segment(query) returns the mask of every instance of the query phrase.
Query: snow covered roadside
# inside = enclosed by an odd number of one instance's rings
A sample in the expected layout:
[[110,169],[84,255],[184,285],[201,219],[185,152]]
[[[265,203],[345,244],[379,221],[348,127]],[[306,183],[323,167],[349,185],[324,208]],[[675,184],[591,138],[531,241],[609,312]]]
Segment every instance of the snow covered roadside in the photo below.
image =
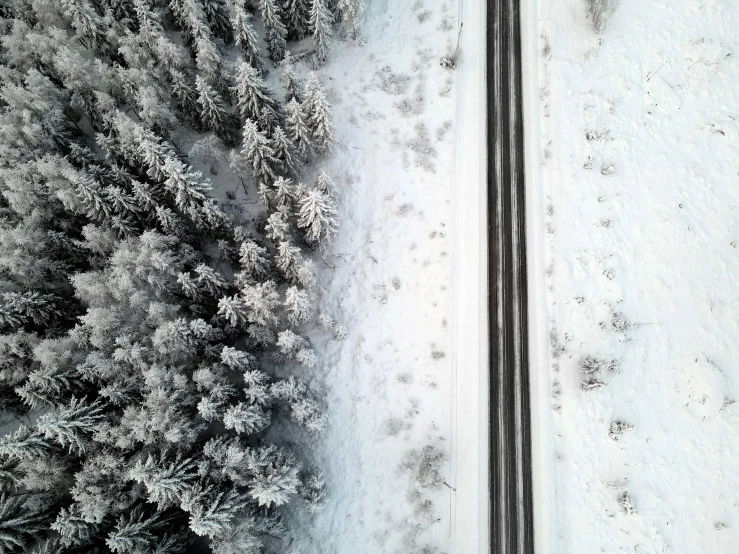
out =
[[[739,109],[736,26],[739,22],[739,6],[734,2],[696,2],[682,0],[661,4],[622,0],[599,35],[586,17],[586,2],[539,0],[536,32],[529,31],[530,42],[537,36],[539,90],[530,87],[529,132],[539,143],[527,160],[532,196],[540,189],[530,244],[539,244],[531,275],[532,289],[545,282],[547,331],[537,335],[549,344],[549,367],[540,367],[540,385],[552,384],[538,411],[542,434],[551,425],[550,436],[535,444],[539,451],[536,468],[549,468],[550,477],[539,479],[537,499],[548,498],[551,543],[545,551],[566,553],[593,552],[734,552],[739,538],[739,476],[735,470],[739,452],[739,374],[738,370],[739,290],[734,277],[739,269],[739,193],[736,168]],[[545,244],[538,238],[545,229]]]
[[457,41],[458,17],[456,1],[369,1],[358,41],[337,42],[327,65],[318,72],[334,106],[338,143],[332,156],[314,169],[327,171],[340,186],[342,229],[321,263],[319,308],[348,329],[346,338],[336,341],[330,332],[314,332],[309,337],[322,357],[313,374],[303,376],[317,392],[325,395],[330,422],[325,432],[307,447],[314,453],[314,465],[324,470],[330,499],[324,512],[314,516],[296,511],[288,515],[299,527],[294,543],[306,554],[447,552],[450,537],[452,433],[452,301],[456,110],[456,71],[441,67],[440,59],[451,52]]
[[454,316],[453,320],[454,338],[453,348],[454,394],[452,463],[453,503],[451,553],[488,553],[489,543],[489,452],[488,429],[489,425],[487,259],[486,117],[485,106],[486,17],[485,2],[473,0],[460,0],[459,11],[463,27],[459,71],[458,120],[464,124],[458,127],[457,148],[457,183],[455,189]]
[[540,145],[542,125],[540,109],[540,95],[539,0],[521,0],[521,32],[525,159],[526,169],[526,231],[528,284],[529,368],[531,411],[532,465],[535,552],[554,552],[557,541],[554,520],[556,510],[553,468],[554,462],[552,442],[554,438],[549,398],[551,382],[549,372],[549,331],[546,280],[546,237],[544,220],[543,161]]

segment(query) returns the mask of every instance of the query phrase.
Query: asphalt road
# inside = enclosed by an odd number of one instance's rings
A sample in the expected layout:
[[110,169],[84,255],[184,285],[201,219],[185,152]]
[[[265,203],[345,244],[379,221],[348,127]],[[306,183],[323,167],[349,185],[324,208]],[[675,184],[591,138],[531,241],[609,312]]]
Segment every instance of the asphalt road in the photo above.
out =
[[527,316],[527,285],[525,226],[525,193],[520,12],[520,0],[488,0],[487,43],[487,93],[488,173],[490,363],[490,436],[491,554],[532,554],[534,550],[533,510],[531,464],[531,437]]

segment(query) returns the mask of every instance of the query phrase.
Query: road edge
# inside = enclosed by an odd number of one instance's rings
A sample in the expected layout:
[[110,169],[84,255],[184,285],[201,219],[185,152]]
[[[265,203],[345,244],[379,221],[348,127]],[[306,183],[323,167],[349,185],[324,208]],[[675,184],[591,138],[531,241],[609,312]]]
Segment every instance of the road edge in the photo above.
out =
[[454,240],[453,395],[451,474],[452,478],[452,519],[450,531],[450,553],[487,554],[489,550],[489,454],[488,431],[489,419],[488,332],[487,229],[485,79],[486,47],[486,3],[478,0],[460,0],[459,19],[463,26],[461,38],[457,93],[457,125]]
[[541,67],[539,25],[539,0],[521,0],[521,30],[524,120],[524,156],[527,179],[526,188],[527,254],[528,276],[529,369],[531,408],[531,433],[534,524],[534,543],[536,552],[558,554],[558,544],[554,525],[556,506],[554,495],[552,433],[549,363],[549,322],[546,283],[546,242],[544,217],[545,205],[543,182],[543,159],[541,149],[540,75]]

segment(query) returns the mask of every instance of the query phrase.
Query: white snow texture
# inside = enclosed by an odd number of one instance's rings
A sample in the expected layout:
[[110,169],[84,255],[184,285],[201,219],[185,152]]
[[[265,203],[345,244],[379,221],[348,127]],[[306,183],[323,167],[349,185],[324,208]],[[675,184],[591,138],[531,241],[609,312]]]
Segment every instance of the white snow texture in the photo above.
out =
[[735,277],[739,270],[739,187],[736,164],[739,129],[738,3],[712,0],[657,2],[621,0],[598,34],[582,0],[528,2],[526,40],[537,41],[537,60],[527,78],[529,135],[535,143],[528,156],[529,193],[539,227],[531,229],[532,259],[531,288],[540,301],[532,325],[545,321],[550,332],[535,334],[550,344],[534,380],[549,391],[537,396],[535,445],[538,534],[547,551],[568,554],[603,552],[666,553],[736,553],[739,536],[739,405],[735,402],[739,395],[739,290]]

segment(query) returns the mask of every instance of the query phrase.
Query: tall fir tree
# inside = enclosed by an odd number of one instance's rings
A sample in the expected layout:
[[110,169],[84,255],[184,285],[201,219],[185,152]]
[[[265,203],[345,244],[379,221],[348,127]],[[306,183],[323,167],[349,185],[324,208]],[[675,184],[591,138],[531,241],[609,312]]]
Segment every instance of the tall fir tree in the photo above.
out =
[[307,161],[313,150],[311,133],[307,123],[305,113],[301,104],[300,105],[294,97],[286,106],[286,118],[284,123],[287,134],[295,148],[299,158],[303,161]]
[[277,102],[273,98],[267,85],[263,79],[259,75],[258,70],[247,63],[243,62],[238,65],[234,80],[235,84],[232,89],[237,101],[237,106],[242,119],[247,119],[258,120],[264,116],[265,110],[272,118],[276,117]]
[[307,117],[307,124],[311,137],[311,143],[314,149],[320,153],[326,153],[331,147],[335,139],[335,135],[333,121],[333,113],[330,105],[315,73],[312,73],[306,86],[305,100],[302,106]]
[[315,56],[319,63],[324,63],[327,59],[333,33],[332,26],[333,16],[327,5],[325,0],[312,0],[310,12],[310,28],[316,53]]
[[282,0],[282,4],[281,8],[288,33],[288,37],[293,40],[299,40],[305,37],[308,31],[308,24],[310,11],[309,0]]
[[220,95],[204,80],[199,75],[196,79],[196,88],[198,95],[198,101],[201,111],[200,116],[203,123],[207,128],[215,132],[224,143],[230,146],[235,146],[235,124],[231,115],[226,111],[224,103]]
[[257,36],[251,21],[251,17],[241,5],[237,3],[233,3],[232,8],[231,23],[235,39],[236,45],[240,48],[246,62],[258,70],[260,74],[264,71],[264,66],[260,56]]
[[241,152],[242,157],[251,168],[254,176],[258,181],[267,182],[271,182],[275,177],[275,169],[278,163],[274,156],[274,152],[271,142],[265,134],[259,130],[256,124],[253,120],[247,120],[244,125],[243,136],[243,148]]
[[266,30],[266,38],[270,58],[276,63],[280,62],[284,57],[286,49],[286,42],[287,30],[281,18],[281,12],[277,4],[277,0],[259,0],[260,9],[264,26]]

